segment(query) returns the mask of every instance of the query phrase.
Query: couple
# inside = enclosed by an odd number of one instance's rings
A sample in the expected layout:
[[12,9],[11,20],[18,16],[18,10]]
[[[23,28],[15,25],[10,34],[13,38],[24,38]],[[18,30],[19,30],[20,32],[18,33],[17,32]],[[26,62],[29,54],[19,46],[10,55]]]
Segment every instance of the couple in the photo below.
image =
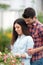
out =
[[[13,28],[13,32],[11,46],[11,50],[12,54],[16,56],[21,57],[21,61],[23,64],[24,65],[43,65],[43,26],[36,18],[36,14],[34,9],[32,8],[26,8],[24,11],[23,15],[23,19],[21,18],[17,19],[14,23]],[[34,41],[34,42],[33,43],[33,41]]]

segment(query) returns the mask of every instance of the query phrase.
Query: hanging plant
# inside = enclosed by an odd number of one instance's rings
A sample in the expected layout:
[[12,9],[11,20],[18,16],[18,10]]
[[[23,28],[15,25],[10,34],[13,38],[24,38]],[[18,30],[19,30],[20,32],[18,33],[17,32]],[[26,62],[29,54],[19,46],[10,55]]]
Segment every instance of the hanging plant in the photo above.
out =
[[6,4],[0,4],[0,8],[2,9],[6,9],[10,7],[10,5]]

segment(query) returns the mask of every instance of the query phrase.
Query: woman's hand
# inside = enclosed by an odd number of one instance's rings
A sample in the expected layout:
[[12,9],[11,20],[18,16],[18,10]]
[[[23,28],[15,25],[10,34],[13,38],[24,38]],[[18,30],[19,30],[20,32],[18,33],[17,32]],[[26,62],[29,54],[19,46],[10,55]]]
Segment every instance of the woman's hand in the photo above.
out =
[[21,58],[26,58],[26,55],[25,54],[21,54]]
[[17,57],[21,57],[21,54],[17,53],[15,53],[16,58]]
[[26,58],[26,55],[24,54],[16,54],[15,56],[17,57]]

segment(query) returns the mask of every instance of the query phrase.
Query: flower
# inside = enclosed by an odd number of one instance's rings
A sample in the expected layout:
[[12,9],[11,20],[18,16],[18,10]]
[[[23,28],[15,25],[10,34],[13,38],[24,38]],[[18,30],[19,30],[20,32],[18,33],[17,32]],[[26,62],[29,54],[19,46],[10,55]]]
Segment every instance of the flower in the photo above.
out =
[[12,33],[10,32],[11,33],[4,32],[4,36],[5,34],[10,40],[12,37]]
[[2,55],[1,51],[0,54],[1,55]]
[[22,59],[18,57],[14,57],[11,53],[6,53],[8,54],[0,52],[0,65],[21,65],[21,60],[19,59]]

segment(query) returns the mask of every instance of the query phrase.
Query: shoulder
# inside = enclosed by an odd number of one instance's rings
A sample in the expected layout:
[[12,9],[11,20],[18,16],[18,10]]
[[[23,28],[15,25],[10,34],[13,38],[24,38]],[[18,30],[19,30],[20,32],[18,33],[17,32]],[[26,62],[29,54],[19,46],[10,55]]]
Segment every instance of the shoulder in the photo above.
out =
[[38,28],[43,27],[43,25],[40,21],[36,21],[36,24]]
[[40,24],[39,23],[37,27],[39,31],[43,31],[43,24],[41,23]]
[[33,38],[31,36],[27,36],[27,44],[28,42],[27,46],[28,44],[32,46],[34,45],[34,43]]
[[41,22],[37,21],[34,23],[34,26],[36,26],[36,28],[38,31],[43,30],[43,24]]
[[43,37],[43,24],[39,22],[38,23],[37,28],[39,36]]
[[29,40],[33,39],[32,36],[27,36],[25,37]]
[[40,25],[38,29],[39,35],[42,39],[43,37],[43,24],[41,25]]

